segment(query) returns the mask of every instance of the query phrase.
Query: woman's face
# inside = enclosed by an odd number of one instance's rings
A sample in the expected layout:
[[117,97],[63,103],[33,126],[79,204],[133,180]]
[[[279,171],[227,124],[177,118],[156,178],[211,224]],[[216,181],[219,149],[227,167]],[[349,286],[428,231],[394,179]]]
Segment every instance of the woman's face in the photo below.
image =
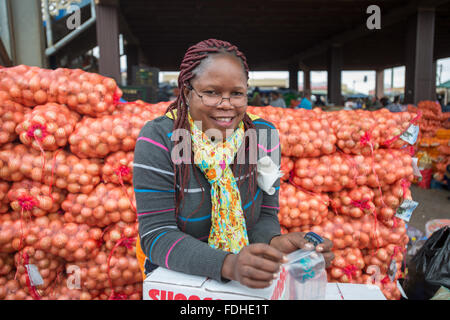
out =
[[[196,75],[190,82],[191,85],[201,97],[206,93],[216,93],[224,98],[228,98],[233,95],[242,94],[247,97],[247,78],[240,59],[234,56],[227,54],[213,54],[207,58],[198,66]],[[201,121],[202,127],[202,131],[205,132],[210,129],[215,129],[220,130],[223,138],[228,137],[238,126],[245,114],[247,107],[247,103],[242,107],[237,108],[231,105],[229,99],[224,99],[221,104],[216,107],[212,107],[204,105],[200,97],[192,90],[184,88],[184,93],[187,99],[191,116],[194,121]],[[211,132],[206,133],[211,137]]]

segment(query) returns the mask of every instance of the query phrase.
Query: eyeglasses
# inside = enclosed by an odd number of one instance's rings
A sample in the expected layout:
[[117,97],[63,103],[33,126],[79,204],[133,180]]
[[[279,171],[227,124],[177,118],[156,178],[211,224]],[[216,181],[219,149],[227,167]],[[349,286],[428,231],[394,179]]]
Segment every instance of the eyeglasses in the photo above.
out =
[[236,108],[240,108],[247,105],[247,97],[246,93],[238,92],[232,93],[230,97],[226,98],[219,94],[213,91],[208,91],[202,92],[204,95],[200,95],[191,85],[187,85],[187,89],[194,91],[199,98],[201,99],[203,104],[209,107],[216,107],[220,105],[224,101],[222,100],[228,99],[231,105]]

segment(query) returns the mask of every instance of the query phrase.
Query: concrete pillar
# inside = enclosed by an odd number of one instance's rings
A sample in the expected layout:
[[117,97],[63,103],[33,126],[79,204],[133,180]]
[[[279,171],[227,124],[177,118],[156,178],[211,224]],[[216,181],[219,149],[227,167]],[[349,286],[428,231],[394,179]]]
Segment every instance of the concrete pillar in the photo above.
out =
[[135,66],[139,65],[139,46],[130,44],[125,47],[125,52],[127,59],[127,85],[132,85],[133,70],[133,66]]
[[410,18],[408,25],[408,31],[406,39],[406,61],[405,84],[405,103],[411,103],[416,104],[423,100],[435,100],[435,84],[436,78],[433,69],[433,53],[434,43],[435,21],[435,12],[434,8],[419,8],[417,14]]
[[311,84],[310,69],[305,68],[301,71],[303,71],[303,92],[311,94]]
[[384,70],[376,70],[376,80],[375,97],[378,97],[376,98],[381,99],[384,95]]
[[341,90],[341,74],[343,62],[343,51],[342,46],[338,44],[334,44],[329,48],[327,56],[328,82],[327,86],[328,96],[328,101],[334,105],[338,106],[343,104]]
[[96,7],[97,23],[96,21],[97,39],[99,50],[99,73],[105,76],[110,77],[115,79],[117,83],[121,83],[120,68],[119,34],[118,13],[118,9],[116,5],[109,5],[97,4]]
[[47,60],[45,56],[45,46],[44,30],[42,18],[41,3],[40,0],[16,1],[7,1],[10,12],[9,16],[10,20],[11,35],[11,51],[12,61],[14,65],[23,64],[31,66],[35,66],[43,68],[47,67]]
[[297,92],[298,90],[298,74],[299,66],[297,61],[292,61],[289,65],[289,89]]

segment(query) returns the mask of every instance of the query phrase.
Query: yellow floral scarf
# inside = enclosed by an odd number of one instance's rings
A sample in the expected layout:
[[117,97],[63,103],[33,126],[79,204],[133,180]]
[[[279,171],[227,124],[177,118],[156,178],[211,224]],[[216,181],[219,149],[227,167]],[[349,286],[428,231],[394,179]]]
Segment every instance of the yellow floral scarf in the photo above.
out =
[[240,250],[249,243],[239,190],[233,173],[230,166],[244,139],[244,128],[242,120],[232,135],[223,142],[221,141],[214,143],[199,129],[198,129],[189,113],[188,115],[190,126],[194,157],[194,162],[204,174],[211,186],[211,203],[212,205],[210,234],[208,239],[208,243],[211,247],[225,251],[235,253],[239,253]]

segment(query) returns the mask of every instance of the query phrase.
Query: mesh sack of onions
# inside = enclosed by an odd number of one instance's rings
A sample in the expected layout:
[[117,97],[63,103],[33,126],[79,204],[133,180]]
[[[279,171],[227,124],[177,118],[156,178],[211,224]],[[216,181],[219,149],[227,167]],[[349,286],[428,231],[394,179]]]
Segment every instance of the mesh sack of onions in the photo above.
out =
[[165,114],[168,107],[171,103],[170,101],[166,102],[160,102],[156,104],[150,104],[139,100],[125,103],[120,103],[116,106],[116,110],[111,114],[116,115],[122,113],[130,113],[139,115],[140,114],[146,113],[145,117],[148,121],[156,118]]
[[11,187],[8,193],[8,197],[10,201],[10,205],[13,210],[21,213],[25,219],[31,216],[38,217],[43,216],[49,213],[57,212],[60,208],[61,203],[65,198],[66,192],[54,187],[52,189],[48,186],[32,180],[25,179],[19,182],[14,182]]
[[379,149],[374,151],[373,156],[349,155],[342,153],[337,153],[316,158],[305,158],[299,159],[295,162],[293,182],[298,185],[308,190],[315,192],[338,192],[345,188],[351,189],[357,186],[368,186],[374,188],[394,183],[404,178],[412,182],[413,178],[412,158],[408,153],[402,150]]
[[132,184],[134,151],[128,152],[118,151],[106,157],[104,164],[102,167],[102,178],[103,182],[108,183],[112,183],[120,185],[124,183]]
[[391,228],[386,226],[378,221],[373,215],[365,215],[358,219],[354,219],[348,216],[341,215],[337,216],[333,213],[329,213],[327,219],[320,225],[311,226],[308,231],[313,231],[331,240],[335,249],[343,249],[349,247],[363,249],[373,249],[382,247],[391,244],[399,246],[405,246],[409,241],[406,231],[405,222],[399,219],[396,226]]
[[142,289],[143,291],[142,278],[140,281],[133,284],[126,285],[122,286],[116,286],[112,288],[106,288],[95,300],[142,300]]
[[8,181],[20,181],[24,179],[24,175],[21,170],[21,165],[32,158],[29,153],[27,147],[21,144],[17,145],[11,144],[13,143],[9,143],[1,147],[0,152],[0,179]]
[[26,238],[28,234],[28,228],[24,220],[20,218],[18,213],[10,214],[8,213],[0,215],[0,252],[5,253],[12,253],[19,250],[24,247]]
[[[390,274],[391,277],[397,279],[401,277],[402,275],[401,267],[405,257],[404,253],[407,249],[403,246],[399,246],[394,244],[390,244],[386,246],[376,249],[365,249],[363,250],[365,266],[365,272],[370,273],[371,271],[369,267],[372,266],[376,266],[381,274]],[[392,268],[391,264],[395,264],[395,268]]]
[[86,72],[80,69],[72,69],[59,68],[55,70],[42,69],[37,67],[31,67],[23,65],[9,68],[4,68],[0,70],[0,91],[4,91],[9,99],[21,104],[32,107],[50,102],[67,105],[71,109],[81,114],[95,117],[107,114],[111,114],[115,109],[115,105],[119,100],[122,95],[122,92],[113,79],[102,76],[98,74]]
[[22,122],[24,118],[24,115],[30,111],[30,109],[23,106],[10,100],[4,100],[3,98],[4,92],[0,92],[0,146],[7,143],[15,140],[17,136],[16,131],[15,131],[18,124]]
[[[118,242],[122,242],[126,239],[135,239],[138,235],[138,222],[130,223],[119,221],[118,223],[111,225],[104,229],[103,239],[106,249],[111,250],[115,247]],[[131,256],[135,256],[135,245],[128,248],[125,246],[119,246],[114,249],[120,252],[125,253]]]
[[10,188],[10,184],[9,183],[4,181],[0,181],[0,214],[5,213],[9,210],[9,199],[7,196],[7,194]]
[[[40,298],[41,291],[48,288],[56,278],[57,274],[64,268],[64,261],[61,259],[49,253],[30,246],[27,246],[15,254],[14,259],[17,272],[17,279],[26,292],[36,298],[37,294]],[[36,271],[41,275],[43,282],[42,284],[34,284],[30,278],[30,274]],[[28,265],[34,265],[35,270],[28,269]]]
[[328,209],[329,199],[326,194],[314,194],[307,192],[301,190],[288,183],[282,183],[280,187],[279,199],[280,205],[280,210],[278,214],[279,218],[280,224],[287,228],[298,227],[308,225],[319,225],[328,216]]
[[135,125],[140,116],[127,113],[122,113],[112,116],[104,116],[100,118],[85,118],[77,124],[75,130],[69,138],[70,149],[76,155],[81,158],[102,158],[113,152],[121,151],[130,151],[134,150],[135,142],[144,123]]
[[[102,249],[94,259],[84,262],[78,262],[74,264],[80,268],[81,284],[81,289],[89,291],[94,290],[98,290],[131,284],[142,281],[142,278],[136,256],[129,255],[116,250],[109,250],[102,246]],[[130,246],[134,246],[134,240],[130,245]]]
[[21,142],[26,145],[32,147],[37,150],[45,150],[54,151],[60,147],[64,147],[67,143],[68,139],[80,117],[77,113],[69,110],[66,106],[53,103],[50,103],[38,106],[32,109],[32,111],[25,115],[24,120],[17,125],[16,132],[19,136]]
[[409,188],[411,183],[405,179],[402,179],[391,185],[384,185],[381,189],[375,188],[373,189],[374,195],[375,212],[379,220],[384,224],[389,227],[395,226],[396,220],[395,215],[397,210],[400,205],[405,199],[412,200],[411,192]]
[[329,117],[330,126],[335,132],[337,140],[336,144],[343,152],[351,154],[361,154],[366,156],[370,155],[372,151],[384,146],[386,147],[400,149],[408,143],[398,138],[412,123],[416,123],[417,119],[414,114],[407,112],[392,113],[385,109],[380,110],[372,112],[362,110],[346,111],[347,110],[334,112],[332,117]]
[[276,125],[279,130],[281,147],[282,154],[286,156],[303,157],[316,157],[333,153],[336,151],[336,138],[326,118],[320,119],[297,118],[293,120],[282,120]]
[[52,220],[45,216],[36,219],[31,223],[27,223],[28,233],[25,240],[26,244],[50,253],[63,259],[68,262],[92,260],[99,252],[99,245],[102,240],[102,230],[99,228],[93,228],[85,224],[68,223],[64,223],[61,218]]
[[330,267],[327,270],[328,282],[351,283],[362,283],[362,277],[365,264],[363,256],[361,250],[357,248],[347,248],[339,250],[333,250],[335,257],[332,262]]
[[289,157],[286,157],[282,156],[281,159],[280,169],[284,174],[282,178],[280,179],[284,180],[284,181],[289,179],[291,171],[294,169],[294,164],[295,164],[294,160]]
[[54,186],[60,189],[65,189],[72,193],[90,193],[100,181],[101,162],[97,159],[81,159],[72,154],[60,149],[53,152],[47,151],[43,153],[33,149],[28,148],[21,144],[18,145],[6,144],[0,152],[0,178],[9,181],[21,181],[26,177],[38,182],[42,182],[49,186]]
[[0,276],[4,276],[8,274],[15,269],[14,255],[12,254],[4,253],[0,253]]
[[0,275],[0,300],[33,300],[33,298],[27,291],[26,293],[26,288],[20,285],[19,281],[14,279],[15,277],[15,270],[5,275]]
[[118,186],[114,184],[105,184],[101,183],[89,194],[69,194],[61,206],[65,212],[64,216],[65,222],[85,223],[91,226],[104,227],[117,222],[122,221],[130,223],[137,221],[134,192],[132,186]]
[[365,214],[373,213],[375,206],[373,202],[374,196],[374,191],[370,188],[366,186],[359,186],[353,189],[345,189],[341,191],[332,193],[330,196],[331,200],[331,205],[333,209],[337,214],[341,214],[355,218],[359,218]]

